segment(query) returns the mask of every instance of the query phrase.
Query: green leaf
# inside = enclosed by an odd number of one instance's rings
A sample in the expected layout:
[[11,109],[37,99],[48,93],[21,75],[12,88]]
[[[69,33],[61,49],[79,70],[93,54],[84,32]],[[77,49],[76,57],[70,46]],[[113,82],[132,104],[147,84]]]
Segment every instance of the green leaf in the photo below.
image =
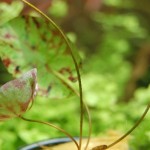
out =
[[0,2],[0,25],[1,25],[10,20],[14,18],[19,15],[19,14],[23,8],[23,3],[20,1],[13,1],[11,2],[13,3],[9,4],[2,2]]
[[[68,47],[64,39],[58,30],[55,28],[48,22],[41,18],[29,17],[19,17],[14,19],[6,24],[0,28],[0,54],[5,65],[8,69],[8,71],[16,77],[21,73],[26,71],[34,67],[38,68],[39,85],[39,89],[40,93],[44,93],[48,94],[49,89],[51,89],[49,96],[59,98],[70,95],[70,89],[69,91],[55,74],[58,74],[65,80],[71,84],[74,85],[73,81],[76,79],[76,74],[74,64],[69,52],[68,51]],[[78,63],[80,63],[80,60],[76,51],[74,53],[78,60]],[[10,63],[5,63],[8,59]]]
[[24,74],[19,78],[11,81],[7,83],[0,87],[0,120],[4,120],[9,118],[16,117],[24,113],[27,109],[30,103],[33,99],[36,93],[36,74],[37,70],[35,69],[33,69]]

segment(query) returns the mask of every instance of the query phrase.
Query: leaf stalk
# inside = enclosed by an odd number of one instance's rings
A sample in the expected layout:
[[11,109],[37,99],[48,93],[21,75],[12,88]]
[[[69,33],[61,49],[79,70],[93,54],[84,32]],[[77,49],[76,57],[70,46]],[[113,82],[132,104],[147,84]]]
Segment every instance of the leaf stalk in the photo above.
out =
[[82,143],[83,129],[83,122],[84,106],[83,98],[82,85],[81,78],[79,68],[75,57],[72,51],[72,47],[69,42],[67,38],[61,29],[57,26],[55,22],[40,10],[36,7],[27,1],[25,0],[21,0],[35,10],[49,21],[60,33],[64,39],[66,43],[69,48],[70,49],[68,49],[74,63],[77,74],[79,87],[80,103],[80,131],[79,146],[79,150],[81,150]]

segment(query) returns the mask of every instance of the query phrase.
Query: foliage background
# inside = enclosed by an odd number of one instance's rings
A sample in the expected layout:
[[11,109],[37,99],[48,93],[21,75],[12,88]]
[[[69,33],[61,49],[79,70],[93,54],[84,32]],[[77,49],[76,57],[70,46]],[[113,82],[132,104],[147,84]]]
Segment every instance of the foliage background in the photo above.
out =
[[[150,46],[149,41],[150,12],[149,10],[150,2],[147,0],[139,1],[141,0],[94,0],[78,1],[64,0],[39,1],[29,0],[50,16],[56,23],[60,25],[70,39],[78,48],[78,52],[82,59],[82,78],[84,94],[85,99],[90,109],[93,127],[92,130],[92,136],[98,136],[112,129],[123,132],[127,131],[136,121],[140,116],[149,102],[150,96],[150,89],[149,84],[150,80],[149,75]],[[77,126],[75,122],[79,122],[79,105],[78,98],[71,94],[57,99],[57,97],[37,96],[34,106],[25,116],[29,118],[39,118],[40,120],[49,121],[64,128],[70,133],[75,136],[79,136],[79,126]],[[14,150],[18,147],[31,143],[38,140],[64,136],[64,135],[57,131],[48,127],[32,123],[25,122],[18,119],[13,119],[0,123],[0,149],[5,150],[9,149]],[[28,14],[30,13],[36,15],[28,6],[24,7],[20,1],[3,0],[0,4],[0,25],[3,25],[4,23],[20,14]],[[136,150],[147,149],[150,147],[150,115],[148,114],[145,120],[135,132],[131,135],[132,137],[130,141],[131,148]],[[4,66],[0,62],[0,81],[1,85],[13,78],[12,75],[8,73]],[[58,83],[58,91],[57,89],[50,91],[49,95],[56,95],[64,88]],[[84,133],[85,137],[87,134],[87,118],[85,118]],[[56,66],[62,65],[62,61],[61,63],[56,63]],[[76,87],[76,83],[71,84]],[[39,72],[42,70],[39,66]],[[3,51],[0,48],[0,53]]]

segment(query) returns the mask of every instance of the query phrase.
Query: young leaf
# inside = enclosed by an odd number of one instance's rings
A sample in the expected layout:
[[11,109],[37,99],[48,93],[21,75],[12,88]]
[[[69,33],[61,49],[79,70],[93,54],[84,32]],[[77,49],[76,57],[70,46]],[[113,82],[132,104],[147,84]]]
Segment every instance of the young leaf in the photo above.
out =
[[21,114],[25,113],[30,103],[31,102],[32,102],[34,97],[36,93],[37,86],[36,79],[37,70],[35,69],[33,69],[24,74],[19,78],[8,82],[2,86],[0,88],[0,121],[14,117],[20,116]]

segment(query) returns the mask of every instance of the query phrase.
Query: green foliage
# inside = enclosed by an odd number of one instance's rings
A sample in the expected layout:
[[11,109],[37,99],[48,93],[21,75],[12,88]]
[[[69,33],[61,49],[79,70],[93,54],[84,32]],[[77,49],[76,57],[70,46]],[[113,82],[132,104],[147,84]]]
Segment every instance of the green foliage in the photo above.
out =
[[[132,37],[133,38],[145,38],[147,35],[146,31],[140,24],[138,17],[137,17],[131,13],[123,14],[124,15],[118,14],[111,14],[109,15],[101,13],[95,13],[93,17],[93,19],[97,22],[101,23],[105,32],[107,32],[107,34],[111,34],[115,37],[117,37],[119,35],[120,38],[127,39]],[[115,33],[117,34],[114,34]]]
[[[20,17],[15,19],[14,19],[6,24],[0,28],[0,37],[1,41],[0,48],[0,55],[4,63],[8,67],[8,71],[16,77],[24,71],[26,71],[32,67],[36,67],[39,71],[38,72],[38,77],[39,77],[38,81],[41,91],[45,91],[50,87],[52,91],[51,91],[50,97],[60,98],[65,95],[65,96],[71,93],[61,82],[57,77],[56,74],[58,74],[67,82],[74,83],[71,81],[76,80],[75,70],[73,62],[69,52],[68,53],[68,48],[62,37],[58,31],[51,25],[45,20],[40,18],[24,17]],[[19,71],[15,71],[17,67],[19,67]],[[78,57],[78,63],[80,63],[80,58]],[[7,64],[7,62],[8,61],[11,63]],[[77,54],[74,55],[78,56]]]
[[[40,18],[24,17],[20,17],[14,19],[3,25],[0,29],[0,55],[5,66],[8,70],[14,77],[18,77],[24,72],[31,68],[36,67],[38,71],[39,95],[47,95],[47,100],[49,96],[52,100],[66,97],[68,99],[71,93],[70,90],[61,80],[63,80],[71,85],[75,85],[74,80],[76,80],[74,65],[69,53],[68,48],[59,32],[45,20]],[[4,144],[5,136],[2,131],[1,138],[3,139],[0,147],[2,149],[8,149],[8,147],[15,148],[22,145],[26,143],[34,142],[34,140],[38,140],[45,137],[49,138],[49,133],[46,131],[50,129],[48,128],[44,129],[38,125],[30,125],[22,123],[23,124],[18,124],[17,121],[13,123],[18,125],[17,129],[12,131],[17,134],[10,136],[11,143],[8,145]],[[30,118],[31,117],[35,118],[35,116],[42,120],[46,117],[47,119],[49,113],[52,120],[56,120],[56,115],[56,110],[61,110],[62,104],[57,109],[55,104],[53,107],[55,112],[51,111],[46,114],[46,111],[41,111],[45,114],[38,115],[31,112]],[[65,116],[65,120],[74,119],[68,115],[69,119],[66,117],[65,113],[63,118],[60,117],[59,118],[62,122]],[[17,79],[7,83],[12,90],[13,81],[22,81]],[[54,131],[51,137],[61,135],[58,131]],[[44,104],[43,110],[46,110],[47,107],[51,101],[48,101],[49,103]],[[77,53],[74,52],[76,58],[77,56],[78,63],[80,63],[80,59]],[[41,110],[42,105],[38,105],[38,107],[35,111],[37,114],[37,110]],[[10,131],[6,121],[5,125],[9,133]],[[27,95],[30,95],[30,91],[28,94],[24,93],[22,96],[26,95],[26,99],[28,99]],[[48,88],[50,88],[50,93],[48,97],[47,93]],[[30,90],[30,86],[27,85],[27,90],[31,91]],[[73,131],[79,132],[79,128],[78,128]],[[9,98],[11,93],[7,90]],[[15,96],[11,96],[11,98],[17,97],[14,92]],[[14,87],[13,91],[18,93]],[[28,133],[30,128],[34,129]],[[69,109],[65,109],[67,114]],[[58,117],[61,115],[61,111],[60,115],[57,112]],[[55,117],[51,117],[53,113]],[[32,136],[29,136],[31,132]],[[70,130],[73,128],[71,126]],[[73,127],[76,128],[76,125]],[[18,96],[20,96],[21,92]],[[40,136],[36,135],[40,134]]]
[[127,7],[127,8],[131,6],[133,6],[133,5],[132,1],[126,0],[128,1],[116,0],[105,0],[104,3],[105,4],[109,6],[113,6],[122,7]]
[[[78,118],[79,112],[79,106],[77,102],[77,98],[73,96],[67,99],[56,100],[56,99],[51,100],[45,97],[37,96],[35,99],[34,105],[31,110],[26,113],[26,117],[31,118],[38,118],[39,120],[48,121],[53,123],[56,125],[61,127],[70,133],[75,136],[79,135],[79,116]],[[0,145],[0,149],[4,150],[10,148],[10,146],[12,150],[15,150],[17,146],[18,147],[35,142],[36,141],[50,138],[59,137],[64,137],[64,134],[54,129],[44,125],[41,125],[33,123],[27,123],[18,119],[12,119],[14,120],[9,120],[0,124],[0,131],[1,133],[0,138],[1,140]],[[83,130],[85,130],[85,135],[87,131],[87,128]],[[10,135],[6,137],[7,133],[8,134]],[[11,141],[9,142],[5,142],[9,140]],[[61,109],[64,108],[66,109]]]
[[0,3],[0,25],[1,25],[14,18],[19,15],[19,14],[23,8],[23,6],[22,2],[18,1],[14,1],[10,4],[12,5],[4,3]]
[[[92,30],[87,30],[86,26],[81,26],[80,21],[87,26],[87,22],[78,16],[81,20],[73,24],[75,29],[80,28],[84,31],[78,35],[74,32],[68,35],[74,43],[77,39],[84,50],[88,50],[88,57],[86,57],[87,52],[81,51],[84,57],[84,65],[82,77],[83,84],[84,96],[89,107],[92,118],[92,135],[97,136],[111,129],[118,130],[125,132],[135,123],[143,112],[150,99],[150,87],[146,88],[137,88],[132,101],[128,104],[124,103],[118,103],[118,100],[124,91],[125,86],[129,79],[132,71],[132,65],[130,59],[141,43],[149,38],[149,31],[144,24],[135,13],[118,13],[120,8],[129,9],[133,7],[133,1],[111,0],[107,0],[103,2],[106,7],[112,8],[113,12],[95,12],[91,14],[91,21],[101,27],[102,31],[96,39],[93,38],[96,33],[92,32],[95,26],[92,26]],[[25,115],[29,118],[42,120],[51,122],[61,127],[74,136],[79,135],[79,115],[79,105],[77,97],[73,96],[71,92],[62,81],[63,80],[76,88],[76,84],[72,81],[76,81],[76,75],[74,65],[69,53],[67,46],[59,32],[44,19],[31,17],[19,17],[12,19],[19,14],[22,8],[22,4],[14,2],[11,6],[0,4],[0,10],[9,10],[13,12],[3,11],[0,15],[0,56],[7,69],[15,78],[21,75],[28,70],[35,67],[38,69],[38,73],[39,93],[35,100],[34,107]],[[56,137],[64,136],[63,134],[51,128],[36,124],[23,122],[18,119],[13,119],[9,121],[0,123],[0,149],[5,150],[9,149],[14,150],[18,147],[40,140]],[[147,149],[150,147],[150,118],[149,113],[144,121],[131,136],[130,143],[131,148],[136,150]],[[57,19],[66,15],[69,7],[66,2],[58,0],[50,9],[49,13]],[[87,42],[94,43],[97,39],[99,44],[95,45],[96,49],[92,49],[81,44],[81,36]],[[88,129],[87,118],[85,118],[84,129],[84,134],[86,137]],[[80,59],[75,48],[74,50],[75,55],[80,65]],[[17,12],[13,13],[14,7]],[[72,22],[67,23],[68,27]]]
[[61,0],[55,0],[55,2],[53,2],[51,8],[50,7],[49,12],[52,16],[59,17],[63,17],[67,15],[68,10],[68,6],[66,2]]

